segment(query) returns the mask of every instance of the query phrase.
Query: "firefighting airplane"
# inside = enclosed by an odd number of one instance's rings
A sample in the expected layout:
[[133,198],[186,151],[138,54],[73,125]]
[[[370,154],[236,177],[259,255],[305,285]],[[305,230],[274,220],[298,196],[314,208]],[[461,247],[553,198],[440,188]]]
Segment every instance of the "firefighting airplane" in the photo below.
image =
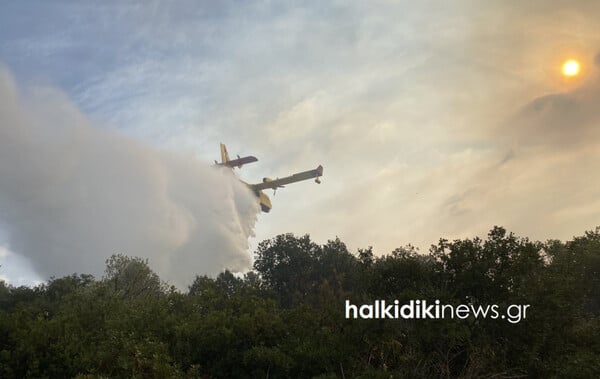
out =
[[[297,173],[287,177],[274,179],[276,180],[264,177],[262,183],[250,184],[243,181],[241,182],[245,184],[254,192],[259,201],[262,211],[268,213],[272,207],[269,197],[261,190],[268,189],[273,189],[275,192],[277,188],[284,188],[284,185],[315,178],[315,182],[319,184],[321,183],[319,177],[323,176],[323,168],[320,164],[316,169]],[[232,170],[236,167],[240,168],[245,164],[255,162],[259,159],[253,156],[240,157],[238,154],[236,159],[232,160],[230,159],[225,145],[221,142],[220,146],[221,152],[221,162],[214,161],[217,166],[225,166],[231,168]]]

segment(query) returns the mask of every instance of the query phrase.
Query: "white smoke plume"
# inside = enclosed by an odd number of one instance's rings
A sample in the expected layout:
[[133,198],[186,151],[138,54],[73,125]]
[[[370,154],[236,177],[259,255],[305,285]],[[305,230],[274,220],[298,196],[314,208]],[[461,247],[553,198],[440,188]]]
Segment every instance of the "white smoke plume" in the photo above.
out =
[[252,235],[259,207],[253,194],[228,171],[214,168],[191,157],[157,150],[115,132],[93,126],[61,92],[50,89],[29,90],[25,96],[17,90],[10,74],[0,67],[0,226],[7,233],[10,250],[28,258],[38,273],[45,278],[76,273],[102,274],[107,257],[115,253],[148,258],[151,267],[165,280],[181,288],[191,284],[195,274],[214,274],[226,268],[235,271],[242,271],[250,267],[251,259],[248,250],[248,238]]

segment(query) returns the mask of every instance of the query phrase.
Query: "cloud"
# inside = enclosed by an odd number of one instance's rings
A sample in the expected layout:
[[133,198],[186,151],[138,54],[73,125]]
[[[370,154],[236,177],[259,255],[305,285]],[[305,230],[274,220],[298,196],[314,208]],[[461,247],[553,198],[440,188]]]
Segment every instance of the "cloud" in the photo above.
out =
[[[415,147],[407,146],[398,155],[377,165],[374,157],[383,157],[383,151],[357,155],[365,160],[342,163],[352,166],[351,176],[337,164],[324,166],[329,168],[323,184],[336,194],[323,199],[318,193],[312,207],[319,210],[311,215],[310,232],[322,239],[336,234],[356,248],[372,243],[382,253],[404,244],[413,243],[425,249],[439,238],[462,238],[483,235],[494,225],[502,225],[518,233],[535,239],[560,238],[565,239],[596,226],[600,217],[600,177],[592,174],[600,170],[600,82],[592,72],[581,86],[564,91],[542,95],[532,100],[522,99],[521,105],[504,117],[491,117],[482,125],[473,122],[464,130],[478,136],[474,143],[459,149],[461,137],[453,136],[448,145],[438,143],[426,144],[429,134],[421,141],[413,139]],[[348,141],[350,145],[363,146],[365,151],[386,146],[380,144],[370,145],[368,130],[353,141]],[[282,220],[283,228],[293,228],[292,221]],[[428,150],[436,147],[442,150],[437,157]],[[453,145],[457,147],[456,151],[442,151]],[[425,150],[425,154],[419,154],[418,146]],[[371,172],[364,171],[361,167],[371,167]],[[405,131],[405,138],[415,138]],[[297,209],[307,209],[305,203]]]
[[504,121],[496,122],[498,127],[488,129],[488,140],[493,142],[486,155],[480,155],[477,164],[465,159],[463,168],[444,165],[447,175],[438,175],[438,180],[455,184],[448,187],[446,198],[437,208],[439,212],[432,217],[435,230],[447,230],[446,236],[463,237],[484,232],[478,224],[488,227],[495,224],[503,225],[524,235],[539,239],[556,238],[565,239],[596,226],[600,217],[600,178],[592,173],[600,171],[600,111],[597,106],[600,102],[600,76],[594,71],[580,86],[566,91],[542,95],[526,103]]
[[27,259],[12,252],[5,246],[0,245],[0,280],[3,280],[7,283],[18,286],[23,285],[36,285],[42,282],[39,277],[32,269],[30,264]]
[[101,274],[106,258],[115,252],[149,258],[151,266],[165,279],[181,287],[190,283],[195,274],[214,274],[223,269],[242,270],[249,268],[251,260],[247,250],[248,237],[252,235],[258,207],[253,194],[228,172],[215,169],[188,156],[155,149],[111,131],[94,127],[59,91],[47,88],[32,89],[26,92],[18,92],[7,70],[0,71],[0,222],[6,229],[11,250],[28,258],[43,277],[66,275],[74,272]]
[[261,2],[238,3],[210,2],[200,7],[194,2],[128,2],[120,6],[80,4],[41,5],[33,12],[5,12],[0,16],[5,38],[0,40],[0,59],[7,61],[19,77],[32,82],[40,78],[56,84],[96,123],[157,144],[192,152],[207,160],[215,156],[218,141],[227,142],[230,152],[256,155],[261,161],[240,171],[249,182],[265,176],[281,176],[323,164],[326,172],[321,186],[300,183],[276,192],[273,211],[257,225],[257,240],[268,238],[279,232],[310,233],[320,241],[338,235],[354,247],[372,244],[384,251],[412,241],[425,248],[439,237],[483,236],[492,225],[500,224],[535,238],[569,237],[593,226],[598,215],[593,182],[586,170],[598,170],[594,104],[598,88],[591,77],[567,83],[560,74],[560,64],[572,54],[580,59],[586,72],[600,43],[597,31],[600,3],[587,1],[465,2],[382,2],[376,7],[354,2],[333,3],[307,2],[290,6]]
[[567,92],[550,94],[538,97],[526,105],[498,131],[513,139],[515,145],[522,148],[535,147],[542,147],[557,150],[577,148],[594,145],[600,136],[600,91],[600,78],[597,74],[581,87]]

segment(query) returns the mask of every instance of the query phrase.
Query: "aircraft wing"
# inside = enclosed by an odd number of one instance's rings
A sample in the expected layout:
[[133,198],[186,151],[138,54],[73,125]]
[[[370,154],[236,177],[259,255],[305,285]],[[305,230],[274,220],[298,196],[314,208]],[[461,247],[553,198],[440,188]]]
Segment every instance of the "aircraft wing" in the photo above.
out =
[[271,188],[274,189],[285,186],[284,185],[309,179],[316,178],[315,182],[320,183],[318,178],[323,175],[323,168],[320,164],[316,169],[302,172],[294,174],[290,176],[273,180],[268,178],[264,178],[262,183],[255,184],[251,185],[252,189],[258,191]]

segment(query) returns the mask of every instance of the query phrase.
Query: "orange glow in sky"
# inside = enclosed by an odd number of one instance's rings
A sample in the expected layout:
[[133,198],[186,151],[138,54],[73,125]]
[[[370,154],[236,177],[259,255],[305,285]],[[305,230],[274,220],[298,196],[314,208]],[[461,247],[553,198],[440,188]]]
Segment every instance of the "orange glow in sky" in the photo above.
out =
[[576,76],[580,71],[580,63],[575,60],[568,60],[563,64],[562,69],[562,71],[565,76],[571,76],[569,77]]

